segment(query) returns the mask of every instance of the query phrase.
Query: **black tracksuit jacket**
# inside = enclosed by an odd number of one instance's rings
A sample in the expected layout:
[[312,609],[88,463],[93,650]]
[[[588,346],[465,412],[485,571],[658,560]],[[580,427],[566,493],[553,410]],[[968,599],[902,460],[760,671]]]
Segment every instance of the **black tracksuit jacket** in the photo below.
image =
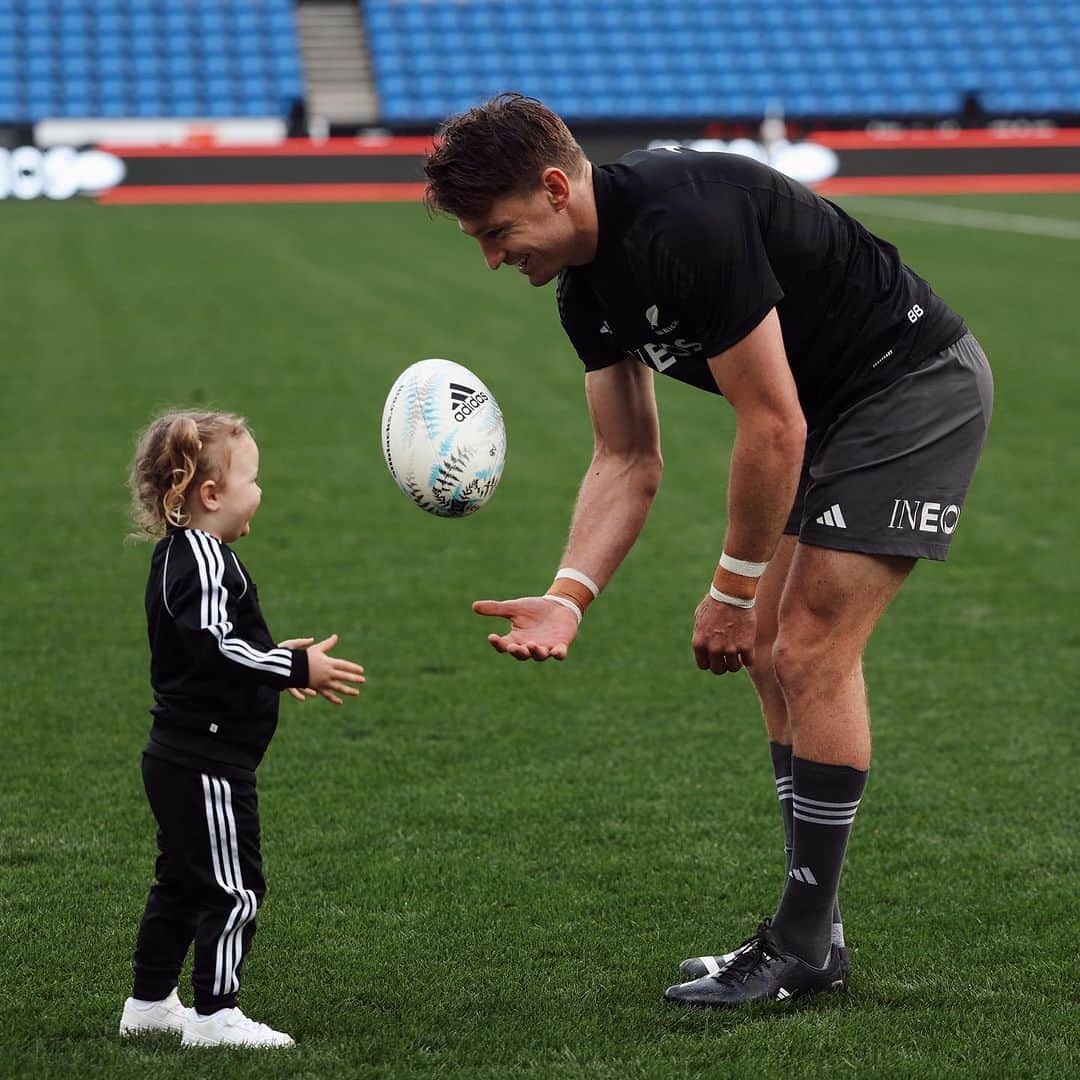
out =
[[280,692],[287,687],[306,687],[309,676],[306,651],[277,648],[260,610],[256,587],[238,558],[226,544],[200,529],[178,529],[169,532],[154,548],[145,599],[151,655],[151,678],[155,701],[151,710],[154,720],[146,753],[176,764],[226,776],[252,777],[276,729]]

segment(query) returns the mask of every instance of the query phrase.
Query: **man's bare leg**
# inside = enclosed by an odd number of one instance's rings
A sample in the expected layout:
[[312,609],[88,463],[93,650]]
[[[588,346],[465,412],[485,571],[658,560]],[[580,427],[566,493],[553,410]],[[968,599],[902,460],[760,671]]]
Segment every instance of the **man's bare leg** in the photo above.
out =
[[774,669],[785,698],[795,754],[806,759],[866,770],[870,761],[869,715],[861,659],[871,632],[913,567],[915,559],[868,555],[797,544],[779,611],[779,630],[773,651]]
[[769,739],[773,743],[790,746],[792,741],[786,701],[773,667],[773,647],[777,636],[780,604],[797,545],[796,537],[783,536],[760,582],[756,597],[757,627],[754,665],[747,669],[758,695]]
[[798,544],[780,603],[777,634],[772,653],[774,675],[783,693],[792,735],[792,855],[788,878],[774,921],[775,933],[783,946],[813,965],[828,960],[833,911],[850,828],[864,787],[870,760],[869,714],[861,658],[872,630],[914,565],[913,559],[863,555]]

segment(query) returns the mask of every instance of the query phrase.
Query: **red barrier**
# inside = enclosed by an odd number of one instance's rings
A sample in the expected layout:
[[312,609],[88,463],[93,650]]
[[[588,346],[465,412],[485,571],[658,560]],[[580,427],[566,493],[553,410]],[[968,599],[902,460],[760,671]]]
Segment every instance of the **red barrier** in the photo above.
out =
[[416,202],[422,197],[425,185],[421,183],[363,183],[299,184],[140,185],[116,187],[100,195],[97,202],[109,205],[187,204],[377,202]]

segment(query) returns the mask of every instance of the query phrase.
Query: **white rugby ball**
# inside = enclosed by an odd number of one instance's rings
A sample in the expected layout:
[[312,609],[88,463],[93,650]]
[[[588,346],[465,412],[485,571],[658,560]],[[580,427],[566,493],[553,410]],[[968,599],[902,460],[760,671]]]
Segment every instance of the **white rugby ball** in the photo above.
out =
[[426,512],[445,517],[461,517],[475,512],[489,500],[501,477],[505,461],[506,437],[501,411],[486,385],[468,369],[447,359],[422,359],[406,369],[393,384],[385,403],[382,419],[382,446],[385,460],[400,489]]

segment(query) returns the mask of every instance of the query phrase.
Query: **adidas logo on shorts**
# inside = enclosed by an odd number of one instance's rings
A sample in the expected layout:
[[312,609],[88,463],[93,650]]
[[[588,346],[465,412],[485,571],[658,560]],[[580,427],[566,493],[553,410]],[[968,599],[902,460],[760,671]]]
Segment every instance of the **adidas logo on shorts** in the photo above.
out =
[[843,529],[848,528],[839,504],[834,504],[815,519],[816,523],[832,527]]

